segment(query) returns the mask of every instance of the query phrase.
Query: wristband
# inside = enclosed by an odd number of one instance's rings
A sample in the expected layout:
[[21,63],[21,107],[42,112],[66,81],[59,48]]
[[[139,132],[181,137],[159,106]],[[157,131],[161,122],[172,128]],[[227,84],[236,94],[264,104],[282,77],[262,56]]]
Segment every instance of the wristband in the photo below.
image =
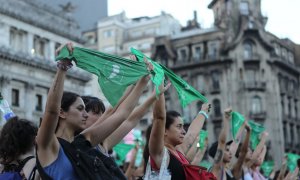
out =
[[205,118],[206,119],[210,118],[209,117],[208,115],[205,111],[201,111],[197,114],[202,114]]

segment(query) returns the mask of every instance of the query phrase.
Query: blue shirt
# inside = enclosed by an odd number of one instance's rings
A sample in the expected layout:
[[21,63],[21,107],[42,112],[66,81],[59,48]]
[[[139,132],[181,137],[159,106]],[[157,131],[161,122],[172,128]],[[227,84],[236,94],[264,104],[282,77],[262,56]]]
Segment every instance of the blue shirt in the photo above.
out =
[[62,148],[63,147],[60,147],[57,159],[49,165],[45,167],[44,168],[45,173],[46,173],[51,177],[56,180],[76,180],[80,179],[78,178],[70,161],[64,152]]

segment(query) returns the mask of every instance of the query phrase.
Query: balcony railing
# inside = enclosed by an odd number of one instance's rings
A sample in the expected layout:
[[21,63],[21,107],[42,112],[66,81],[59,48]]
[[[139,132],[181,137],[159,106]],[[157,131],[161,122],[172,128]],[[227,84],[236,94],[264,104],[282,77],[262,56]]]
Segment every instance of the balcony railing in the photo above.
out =
[[266,115],[267,113],[265,111],[257,112],[250,111],[249,116],[249,118],[257,120],[265,120],[266,119]]
[[260,55],[255,53],[256,54],[253,54],[247,57],[243,57],[244,63],[249,63],[254,61],[255,62],[260,61],[261,57]]
[[252,90],[261,91],[265,91],[266,89],[266,82],[260,82],[257,81],[253,82],[244,82],[243,85],[245,89]]

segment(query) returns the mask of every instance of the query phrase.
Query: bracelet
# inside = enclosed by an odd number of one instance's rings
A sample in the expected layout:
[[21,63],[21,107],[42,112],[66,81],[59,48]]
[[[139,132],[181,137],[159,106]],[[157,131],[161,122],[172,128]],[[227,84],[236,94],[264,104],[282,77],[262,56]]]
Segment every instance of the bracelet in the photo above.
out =
[[66,64],[59,62],[57,64],[57,68],[61,69],[62,70],[66,71],[72,67],[73,66],[70,62],[70,64]]
[[210,118],[209,117],[208,115],[205,111],[201,111],[197,114],[202,114],[205,118],[206,119]]

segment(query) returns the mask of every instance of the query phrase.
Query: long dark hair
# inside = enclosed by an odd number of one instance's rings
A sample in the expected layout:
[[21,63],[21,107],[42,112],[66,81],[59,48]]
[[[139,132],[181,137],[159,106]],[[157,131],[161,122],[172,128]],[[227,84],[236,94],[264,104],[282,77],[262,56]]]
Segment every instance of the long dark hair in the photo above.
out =
[[[64,91],[63,94],[61,101],[61,107],[60,107],[63,111],[67,112],[72,104],[76,101],[78,97],[81,97],[77,94],[72,92]],[[59,124],[60,122],[58,121],[55,132],[58,130]]]
[[[143,157],[145,164],[144,168],[144,172],[145,172],[146,166],[148,162],[149,154],[149,141],[151,133],[152,127],[152,125],[148,126],[148,127],[146,131],[146,142],[143,153]],[[176,118],[181,116],[180,113],[179,113],[175,111],[167,111],[166,116],[166,120],[165,129],[169,129],[172,124],[174,123],[175,119]]]
[[0,163],[6,165],[10,164],[11,162],[16,160],[19,156],[28,152],[34,147],[35,143],[35,138],[37,134],[37,126],[34,125],[31,121],[24,119],[19,119],[18,117],[14,117],[10,119],[9,119],[5,125],[3,127],[1,131],[0,138]]
[[85,106],[86,113],[87,112],[91,111],[97,114],[104,113],[105,111],[105,107],[103,101],[96,97],[88,96],[82,96],[81,98],[83,99]]

